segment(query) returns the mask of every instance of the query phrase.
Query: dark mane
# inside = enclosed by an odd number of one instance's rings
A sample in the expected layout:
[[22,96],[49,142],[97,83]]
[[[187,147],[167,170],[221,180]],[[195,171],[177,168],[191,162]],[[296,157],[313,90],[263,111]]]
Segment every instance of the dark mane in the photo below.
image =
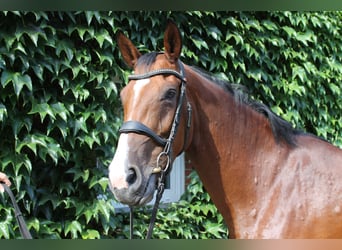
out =
[[237,102],[250,106],[254,110],[264,115],[269,121],[275,138],[278,143],[282,141],[287,143],[289,145],[295,147],[296,145],[296,135],[302,134],[302,132],[292,127],[292,125],[288,122],[277,115],[268,107],[264,104],[251,99],[245,92],[243,87],[240,85],[229,83],[226,81],[206,72],[203,70],[196,67],[191,67],[194,71],[222,88],[229,93],[232,94]]

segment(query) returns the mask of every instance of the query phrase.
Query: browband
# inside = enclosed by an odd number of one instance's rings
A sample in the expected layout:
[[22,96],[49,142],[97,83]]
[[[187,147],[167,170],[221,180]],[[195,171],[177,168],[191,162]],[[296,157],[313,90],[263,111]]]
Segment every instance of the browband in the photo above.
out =
[[158,75],[173,75],[179,79],[183,82],[186,82],[186,80],[183,76],[183,75],[176,71],[171,69],[159,69],[151,71],[150,71],[146,73],[141,74],[137,74],[129,75],[128,78],[130,80],[138,80],[147,78]]

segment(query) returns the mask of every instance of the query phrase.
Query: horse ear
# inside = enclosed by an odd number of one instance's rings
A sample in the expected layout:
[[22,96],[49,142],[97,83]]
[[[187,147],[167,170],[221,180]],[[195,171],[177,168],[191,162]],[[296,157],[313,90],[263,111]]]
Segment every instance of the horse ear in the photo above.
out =
[[181,53],[182,43],[181,35],[179,30],[173,21],[169,20],[164,35],[164,43],[165,53],[170,61],[170,62],[174,63],[179,58]]
[[131,41],[131,40],[126,37],[120,30],[117,35],[117,40],[118,46],[125,62],[130,68],[133,68],[135,65],[138,59],[141,55],[137,48],[134,45]]

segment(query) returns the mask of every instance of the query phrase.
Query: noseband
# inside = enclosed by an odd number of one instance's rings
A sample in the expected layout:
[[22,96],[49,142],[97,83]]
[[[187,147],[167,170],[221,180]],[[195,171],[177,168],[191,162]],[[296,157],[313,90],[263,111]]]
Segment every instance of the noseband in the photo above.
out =
[[[138,121],[125,121],[119,130],[120,133],[135,133],[144,135],[149,137],[159,146],[164,147],[163,151],[158,155],[156,167],[152,169],[152,174],[160,174],[158,181],[157,193],[146,238],[151,238],[152,233],[160,200],[161,200],[164,190],[165,179],[167,175],[171,170],[172,164],[171,160],[173,155],[172,147],[178,128],[180,122],[182,106],[186,98],[186,79],[183,64],[179,61],[179,66],[180,72],[170,69],[160,69],[147,72],[148,73],[129,75],[128,80],[139,80],[149,78],[158,75],[172,75],[181,80],[180,87],[180,92],[176,109],[170,132],[168,138],[164,138],[142,123]],[[182,152],[184,151],[187,144],[189,130],[191,125],[191,119],[192,109],[190,103],[187,101],[187,118],[186,129],[184,137],[184,142]],[[130,206],[130,221],[131,239],[133,235],[133,208]],[[166,165],[163,169],[160,165],[160,161],[162,157],[166,157]]]

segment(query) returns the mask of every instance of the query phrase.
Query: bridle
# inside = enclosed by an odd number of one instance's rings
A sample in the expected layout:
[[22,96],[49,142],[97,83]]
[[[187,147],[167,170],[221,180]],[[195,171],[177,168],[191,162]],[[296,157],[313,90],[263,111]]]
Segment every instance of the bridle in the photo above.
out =
[[[161,69],[155,70],[142,74],[135,74],[127,76],[129,80],[139,80],[149,78],[158,75],[172,75],[181,80],[180,87],[180,92],[176,109],[170,132],[168,138],[165,138],[157,134],[151,129],[139,121],[133,121],[133,120],[124,122],[119,131],[121,133],[135,133],[145,135],[149,137],[159,146],[163,147],[163,151],[158,155],[156,167],[152,169],[152,174],[160,174],[158,181],[157,192],[155,201],[152,212],[149,226],[146,238],[149,239],[151,238],[154,225],[159,204],[163,194],[165,186],[165,179],[171,170],[172,166],[172,155],[173,157],[172,146],[176,136],[181,117],[181,111],[186,99],[186,81],[183,63],[179,59],[178,61],[180,72],[172,69]],[[185,130],[183,149],[180,151],[183,152],[188,142],[188,136],[191,124],[192,109],[190,103],[186,101],[187,109],[187,113],[186,132]],[[130,206],[130,237],[133,238],[133,208]],[[160,162],[163,157],[166,157],[166,164],[164,168],[160,167]]]

